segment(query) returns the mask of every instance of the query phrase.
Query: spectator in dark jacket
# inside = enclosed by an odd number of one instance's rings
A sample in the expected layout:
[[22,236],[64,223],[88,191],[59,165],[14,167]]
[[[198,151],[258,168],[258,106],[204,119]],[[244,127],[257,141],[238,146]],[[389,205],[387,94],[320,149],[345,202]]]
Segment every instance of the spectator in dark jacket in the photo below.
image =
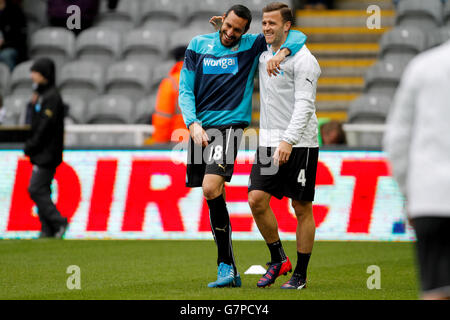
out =
[[9,0],[0,0],[0,61],[8,65],[11,70],[19,63],[27,59],[27,24],[25,15],[21,7]]
[[41,233],[40,237],[52,237],[61,238],[65,232],[68,225],[67,219],[61,215],[54,204],[51,199],[51,185],[56,169],[62,161],[64,126],[64,105],[61,97],[55,86],[55,66],[52,60],[45,58],[40,58],[31,66],[31,77],[36,88],[35,89],[38,95],[32,114],[31,133],[31,138],[26,142],[24,152],[28,155],[33,166],[33,171],[28,190],[31,198],[37,205],[39,218],[41,222]]

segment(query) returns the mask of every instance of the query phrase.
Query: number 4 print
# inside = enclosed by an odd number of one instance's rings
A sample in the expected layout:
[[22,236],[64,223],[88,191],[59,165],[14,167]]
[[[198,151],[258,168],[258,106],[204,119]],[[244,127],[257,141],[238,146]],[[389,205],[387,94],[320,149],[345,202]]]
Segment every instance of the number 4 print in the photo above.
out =
[[301,169],[298,176],[297,181],[299,184],[300,182],[303,187],[306,185],[306,180],[305,169]]

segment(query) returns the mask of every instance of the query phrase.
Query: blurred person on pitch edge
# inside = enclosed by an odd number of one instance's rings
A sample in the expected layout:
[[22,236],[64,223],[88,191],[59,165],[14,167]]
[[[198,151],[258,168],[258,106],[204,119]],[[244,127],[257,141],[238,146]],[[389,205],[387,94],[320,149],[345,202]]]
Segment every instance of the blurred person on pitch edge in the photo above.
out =
[[416,56],[409,64],[404,72],[388,117],[384,145],[391,163],[393,175],[406,199],[407,215],[416,235],[416,251],[423,299],[450,299],[450,199],[448,195],[450,188],[450,90],[450,40],[442,45]]
[[19,63],[27,59],[27,23],[25,15],[21,7],[10,0],[0,0],[0,62],[7,64],[11,71]]
[[45,58],[39,58],[31,67],[31,76],[37,95],[32,113],[31,128],[31,135],[30,139],[26,141],[24,152],[29,157],[33,167],[32,174],[28,190],[31,198],[36,204],[41,225],[41,238],[49,237],[62,238],[68,225],[68,220],[62,216],[52,201],[51,196],[51,185],[56,169],[62,161],[64,126],[64,105],[61,97],[55,86],[55,66],[52,60]]
[[[233,5],[221,19],[222,23],[218,32],[194,37],[189,44],[180,78],[180,86],[179,103],[186,126],[189,130],[191,139],[188,146],[187,171],[187,187],[202,187],[204,196],[209,208],[211,228],[218,250],[218,271],[217,280],[208,284],[209,287],[241,286],[241,280],[235,264],[231,238],[231,226],[225,198],[225,181],[230,182],[234,168],[234,163],[244,128],[248,126],[251,120],[251,105],[254,75],[257,68],[259,55],[266,50],[267,45],[263,35],[245,34],[249,28],[252,18],[250,10],[243,5]],[[307,38],[302,32],[291,31],[287,40],[280,53],[268,63],[270,72],[288,55],[301,49]]]
[[183,66],[184,57],[187,46],[182,46],[174,49],[172,53],[176,62],[170,71],[167,78],[163,79],[158,90],[155,111],[152,117],[152,124],[154,128],[154,133],[147,143],[163,143],[188,141],[189,137],[189,133],[185,125],[178,102],[180,73]]
[[282,285],[281,289],[301,289],[306,287],[308,265],[313,247],[315,235],[315,224],[312,207],[315,191],[315,182],[319,152],[318,137],[318,123],[315,111],[315,101],[317,82],[321,72],[318,62],[306,46],[280,64],[279,74],[275,77],[268,74],[265,67],[267,63],[285,41],[293,22],[292,10],[284,3],[274,2],[267,5],[263,10],[262,29],[269,48],[260,56],[259,73],[261,110],[260,121],[259,144],[250,176],[248,201],[255,221],[268,247],[271,257],[267,271],[258,282],[257,286],[262,288],[272,285],[279,276],[292,271],[292,265],[283,248],[278,231],[277,220],[270,206],[272,196],[281,199],[286,196],[292,199],[292,206],[298,221],[296,233],[297,253],[297,264],[291,279]]
[[[335,120],[331,120],[319,126],[320,134],[322,141],[322,145],[346,145],[346,136],[341,123]],[[320,146],[320,140],[319,143]]]

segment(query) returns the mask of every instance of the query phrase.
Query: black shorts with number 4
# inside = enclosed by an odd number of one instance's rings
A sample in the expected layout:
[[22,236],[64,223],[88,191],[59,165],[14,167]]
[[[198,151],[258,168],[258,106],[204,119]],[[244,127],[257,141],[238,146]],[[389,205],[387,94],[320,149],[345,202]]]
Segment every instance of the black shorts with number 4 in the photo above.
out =
[[191,137],[189,142],[187,163],[186,182],[186,187],[201,187],[205,174],[213,174],[223,176],[227,182],[230,182],[234,169],[234,164],[241,141],[244,127],[240,126],[222,126],[224,127],[207,128],[205,130],[209,138],[208,145],[205,147],[195,144]]
[[281,200],[284,196],[295,200],[314,201],[316,175],[318,160],[319,148],[312,148],[294,147],[287,163],[277,167],[273,162],[273,155],[276,149],[275,147],[259,147],[257,150],[254,163],[250,175],[248,191],[259,190],[264,191]]

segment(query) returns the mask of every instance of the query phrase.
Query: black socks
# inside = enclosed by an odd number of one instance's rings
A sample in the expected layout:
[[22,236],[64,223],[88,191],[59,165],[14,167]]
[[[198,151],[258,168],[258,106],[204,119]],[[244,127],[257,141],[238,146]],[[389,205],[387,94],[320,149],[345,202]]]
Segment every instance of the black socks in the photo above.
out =
[[297,263],[294,273],[300,275],[305,281],[307,277],[307,269],[311,254],[312,253],[303,253],[297,252]]
[[217,246],[218,252],[218,258],[217,263],[218,265],[222,262],[229,265],[233,265],[236,271],[232,247],[231,236],[231,226],[228,212],[225,201],[222,195],[216,198],[211,200],[207,200],[208,205],[210,214],[210,222],[213,235]]
[[273,243],[267,243],[271,256],[271,262],[275,263],[279,263],[286,260],[286,256],[284,251],[280,240],[277,241]]

